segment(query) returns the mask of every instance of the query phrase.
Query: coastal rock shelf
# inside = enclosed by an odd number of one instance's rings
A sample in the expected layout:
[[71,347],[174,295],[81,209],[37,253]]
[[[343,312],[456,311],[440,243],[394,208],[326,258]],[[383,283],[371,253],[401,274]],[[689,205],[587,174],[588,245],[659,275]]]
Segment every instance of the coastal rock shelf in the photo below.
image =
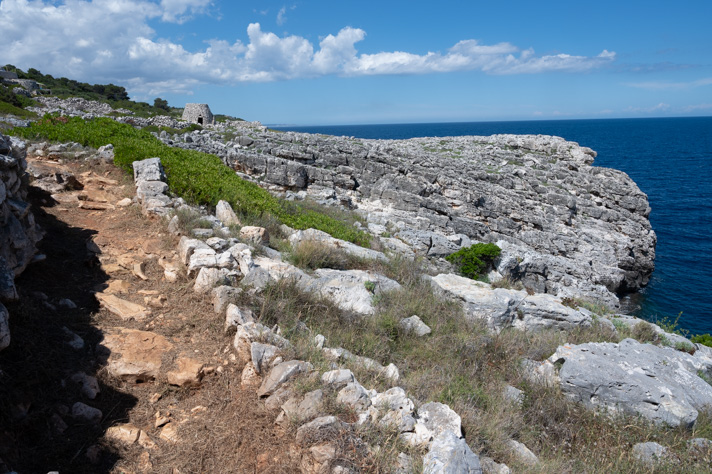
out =
[[498,273],[522,281],[529,289],[564,296],[582,296],[614,306],[619,302],[615,294],[637,290],[647,283],[654,268],[656,238],[648,219],[650,211],[647,197],[624,172],[592,166],[596,152],[558,137],[502,135],[394,140],[366,140],[310,134],[270,131],[254,123],[228,122],[211,129],[169,137],[164,134],[161,139],[172,145],[215,153],[238,172],[297,198],[306,194],[362,210],[368,220],[428,257],[443,257],[474,241],[495,242],[504,250]]

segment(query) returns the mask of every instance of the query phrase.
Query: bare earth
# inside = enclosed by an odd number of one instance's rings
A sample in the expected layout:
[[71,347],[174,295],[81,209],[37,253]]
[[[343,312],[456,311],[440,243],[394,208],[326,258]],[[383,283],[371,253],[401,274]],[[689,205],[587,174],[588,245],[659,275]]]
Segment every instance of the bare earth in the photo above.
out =
[[[215,313],[209,296],[196,295],[185,275],[173,284],[166,281],[161,263],[174,259],[177,238],[167,233],[163,221],[143,216],[136,206],[118,207],[117,202],[133,195],[133,185],[127,176],[110,165],[90,165],[75,163],[64,163],[84,185],[84,190],[64,192],[55,200],[40,192],[33,192],[33,213],[47,233],[39,248],[47,260],[32,264],[17,280],[22,302],[9,305],[13,338],[11,346],[0,355],[0,472],[11,469],[20,472],[128,472],[185,473],[195,472],[274,473],[299,472],[299,453],[293,442],[294,435],[274,425],[275,413],[267,411],[257,400],[254,387],[241,387],[240,370],[231,354],[232,338],[223,332],[223,316]],[[156,380],[149,374],[121,378],[111,374],[108,364],[129,362],[132,355],[119,353],[120,343],[134,340],[129,337],[147,338],[164,343],[133,355],[141,363],[153,358]],[[72,376],[81,371],[98,379],[100,393],[92,400]],[[97,424],[71,413],[77,401],[98,409],[103,413]],[[114,307],[117,301],[139,312],[126,315]],[[82,348],[71,347],[72,332],[85,342]],[[109,428],[130,424],[124,431]],[[70,299],[77,307],[73,308],[62,299]],[[124,438],[115,433],[128,433]]]

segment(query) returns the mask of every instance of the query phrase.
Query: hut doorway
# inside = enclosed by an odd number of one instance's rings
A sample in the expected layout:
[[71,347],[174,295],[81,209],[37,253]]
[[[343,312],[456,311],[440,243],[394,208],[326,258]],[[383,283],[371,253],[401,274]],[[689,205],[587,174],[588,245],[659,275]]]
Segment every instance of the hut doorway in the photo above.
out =
[[203,125],[203,117],[201,116],[199,116],[197,120],[197,122],[199,125]]

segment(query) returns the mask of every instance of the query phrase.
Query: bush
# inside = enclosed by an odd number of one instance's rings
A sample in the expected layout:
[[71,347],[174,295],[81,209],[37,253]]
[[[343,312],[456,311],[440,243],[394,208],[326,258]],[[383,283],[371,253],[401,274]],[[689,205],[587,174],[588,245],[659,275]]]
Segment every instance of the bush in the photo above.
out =
[[497,245],[490,243],[486,244],[482,243],[478,243],[466,248],[462,249],[446,257],[446,260],[456,265],[459,271],[462,275],[472,279],[476,279],[482,276],[492,264],[495,258],[500,255],[501,250]]
[[706,334],[702,334],[694,336],[691,338],[691,342],[701,344],[710,347],[712,347],[712,335],[708,333]]

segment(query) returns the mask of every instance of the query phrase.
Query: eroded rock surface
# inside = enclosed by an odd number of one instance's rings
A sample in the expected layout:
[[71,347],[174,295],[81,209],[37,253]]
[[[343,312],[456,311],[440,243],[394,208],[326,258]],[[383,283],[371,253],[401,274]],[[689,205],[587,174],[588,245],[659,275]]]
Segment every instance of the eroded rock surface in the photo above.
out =
[[[568,295],[575,293],[615,304],[615,292],[635,290],[646,284],[654,267],[656,237],[648,220],[650,209],[646,196],[624,172],[592,166],[596,152],[558,137],[502,135],[391,140],[366,140],[289,132],[277,134],[249,124],[227,123],[215,128],[163,139],[174,146],[213,152],[244,175],[288,191],[303,191],[320,201],[344,204],[364,211],[369,221],[383,226],[422,254],[437,257],[452,253],[472,240],[503,243],[505,250],[499,272],[520,279],[538,292]],[[236,138],[225,142],[221,128],[235,127]]]
[[698,373],[709,375],[712,371],[712,365],[707,357],[697,357],[671,348],[639,343],[632,339],[626,339],[618,343],[593,343],[560,346],[548,360],[554,364],[563,364],[559,371],[560,385],[563,392],[573,399],[591,408],[641,415],[653,421],[676,426],[692,426],[696,420],[700,410],[712,408],[712,386],[699,377]]

